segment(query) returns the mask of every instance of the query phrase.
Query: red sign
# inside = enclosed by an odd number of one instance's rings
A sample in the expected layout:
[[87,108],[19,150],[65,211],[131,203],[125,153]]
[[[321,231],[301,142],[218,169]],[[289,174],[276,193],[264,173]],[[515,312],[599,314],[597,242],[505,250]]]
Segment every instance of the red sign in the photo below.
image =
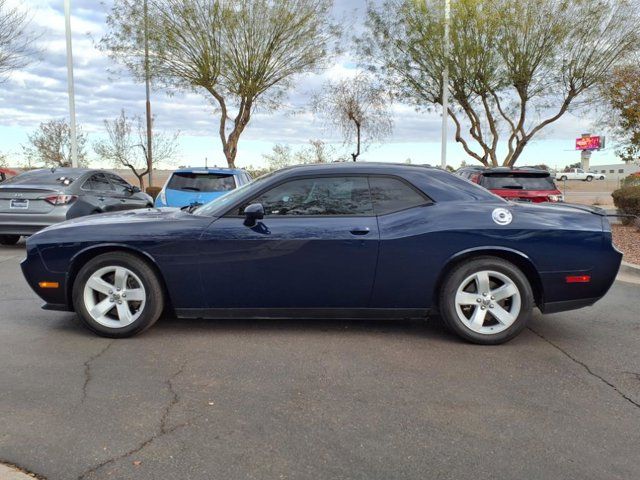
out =
[[576,150],[599,150],[604,147],[604,137],[598,136],[590,136],[586,137],[583,137],[576,139]]

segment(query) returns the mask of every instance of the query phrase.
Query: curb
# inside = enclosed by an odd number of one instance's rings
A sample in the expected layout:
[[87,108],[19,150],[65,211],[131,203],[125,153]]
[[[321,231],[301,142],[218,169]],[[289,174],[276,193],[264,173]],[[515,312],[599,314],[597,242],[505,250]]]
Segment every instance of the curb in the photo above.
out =
[[618,274],[620,276],[625,277],[622,279],[629,279],[635,282],[640,282],[640,265],[637,265],[630,263],[622,261]]
[[34,474],[30,474],[10,464],[0,463],[0,480],[31,480],[43,478]]

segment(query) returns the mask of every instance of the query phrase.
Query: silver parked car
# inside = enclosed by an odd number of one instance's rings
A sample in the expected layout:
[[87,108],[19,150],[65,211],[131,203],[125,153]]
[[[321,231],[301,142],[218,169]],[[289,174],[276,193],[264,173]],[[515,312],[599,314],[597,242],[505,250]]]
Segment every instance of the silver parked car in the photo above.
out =
[[17,243],[20,237],[24,235],[28,236],[43,228],[66,220],[91,214],[149,207],[153,207],[153,199],[137,187],[133,186],[117,175],[99,170],[66,168],[30,170],[0,184],[0,244],[9,245]]

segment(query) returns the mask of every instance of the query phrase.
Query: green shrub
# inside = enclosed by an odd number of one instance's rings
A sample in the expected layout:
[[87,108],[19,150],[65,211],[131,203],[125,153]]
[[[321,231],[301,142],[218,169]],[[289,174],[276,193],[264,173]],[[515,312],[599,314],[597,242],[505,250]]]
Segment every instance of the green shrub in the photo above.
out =
[[622,187],[640,186],[640,173],[635,173],[628,175],[622,182]]
[[157,196],[160,192],[162,188],[157,186],[150,186],[146,188],[146,193],[151,196],[155,200]]
[[[640,216],[640,186],[632,186],[628,187],[624,187],[613,192],[612,195],[614,202],[620,213]],[[622,223],[626,225],[633,224],[634,222],[632,218],[623,218]]]

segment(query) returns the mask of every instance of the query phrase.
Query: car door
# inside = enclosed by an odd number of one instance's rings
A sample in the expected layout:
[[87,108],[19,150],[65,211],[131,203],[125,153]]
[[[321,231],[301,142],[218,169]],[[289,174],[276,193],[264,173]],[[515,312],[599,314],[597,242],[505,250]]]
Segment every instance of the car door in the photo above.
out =
[[[200,265],[202,282],[211,308],[259,308],[304,309],[364,308],[369,305],[376,265],[379,238],[377,223],[371,202],[367,176],[321,176],[293,179],[272,187],[212,223],[202,237],[203,253]],[[265,210],[264,219],[251,228],[243,224],[243,208],[252,203],[261,203]]]
[[111,182],[114,189],[117,207],[118,210],[127,210],[132,209],[145,208],[148,202],[133,192],[133,186],[120,177],[111,173],[107,173],[106,175]]
[[81,188],[82,193],[88,203],[94,206],[96,211],[97,210],[104,212],[116,211],[118,206],[117,202],[115,198],[115,193],[112,185],[103,173],[95,173],[88,178],[84,183]]

